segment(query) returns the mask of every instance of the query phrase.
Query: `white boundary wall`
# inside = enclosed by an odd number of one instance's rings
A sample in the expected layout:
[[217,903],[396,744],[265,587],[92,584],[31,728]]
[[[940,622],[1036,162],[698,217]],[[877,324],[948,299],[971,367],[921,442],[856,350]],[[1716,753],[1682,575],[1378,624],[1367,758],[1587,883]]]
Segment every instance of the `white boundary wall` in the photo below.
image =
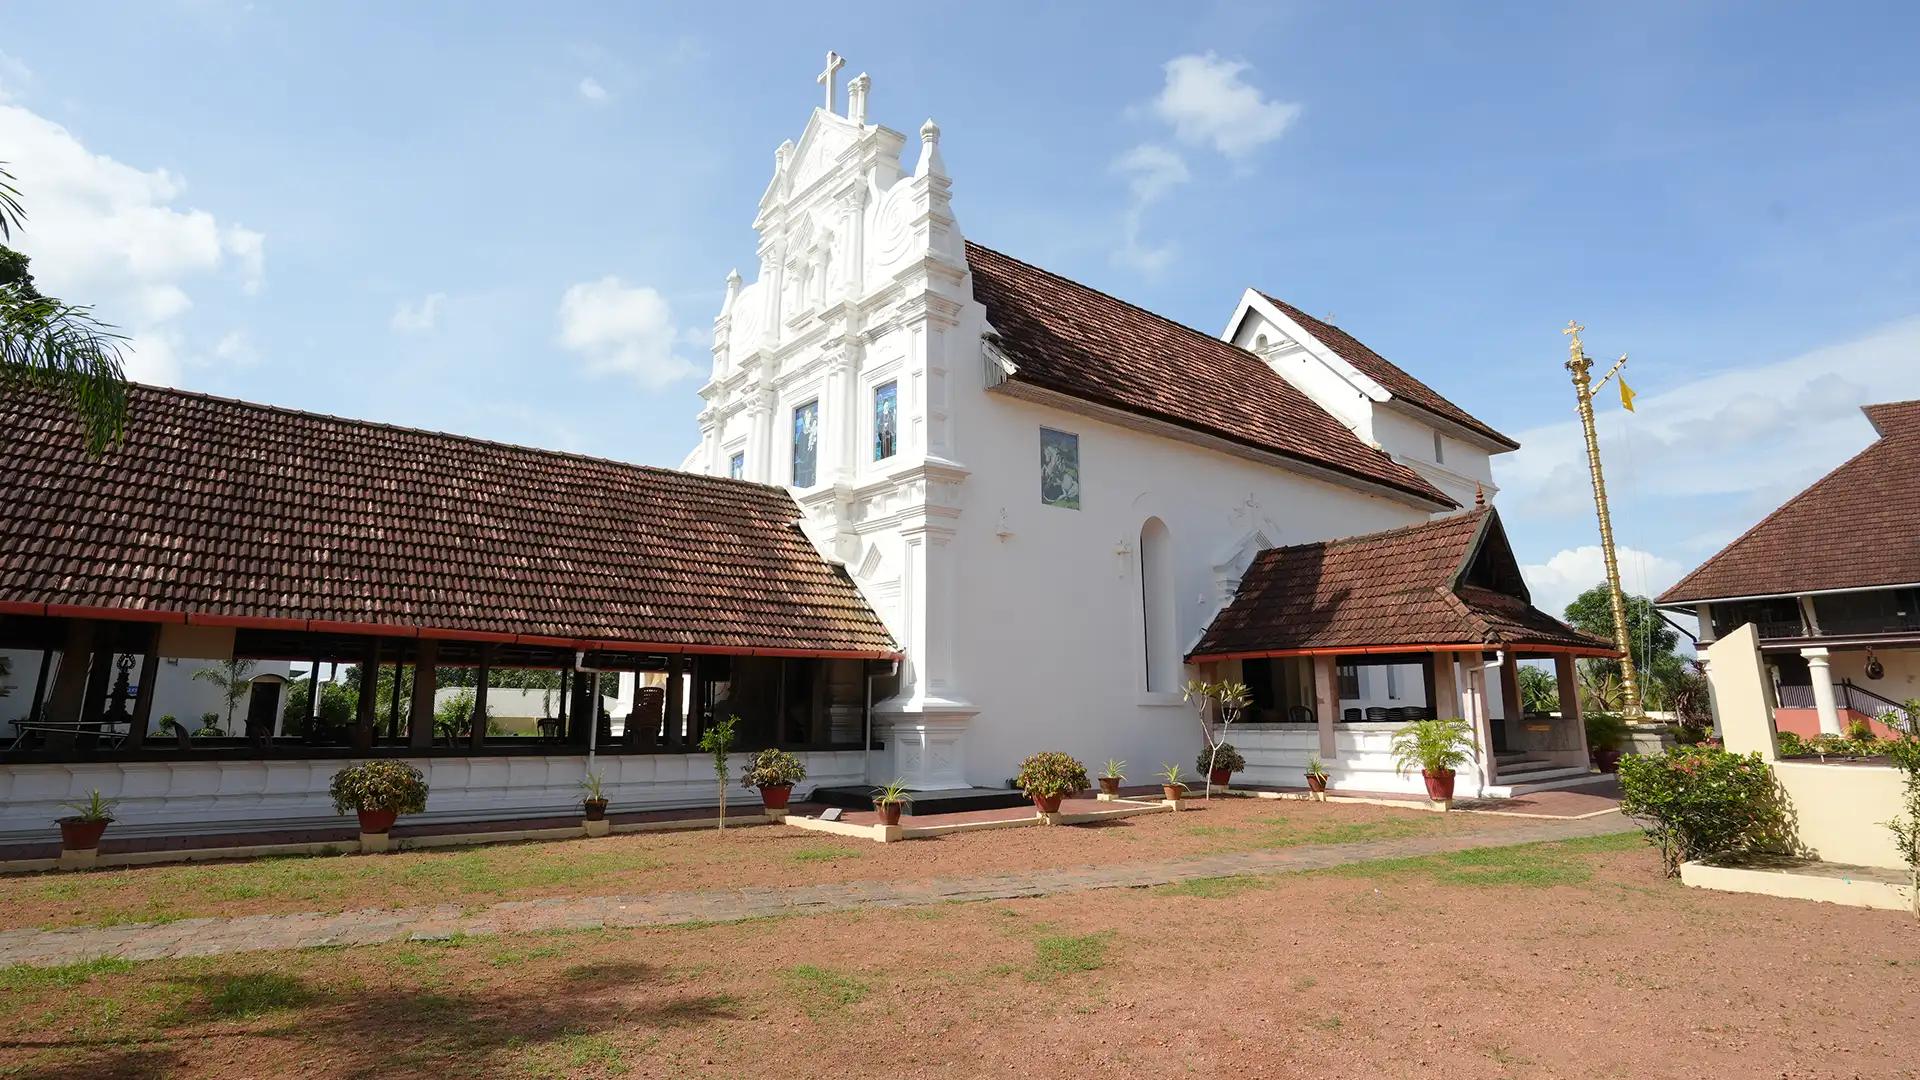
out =
[[[63,804],[82,800],[94,789],[119,802],[110,836],[135,836],[332,827],[342,824],[332,806],[327,787],[334,773],[359,759],[107,762],[0,766],[0,842],[38,841],[57,837],[54,820],[71,813]],[[405,819],[416,822],[493,820],[577,814],[587,762],[583,755],[407,758],[426,774],[429,790],[428,811]],[[710,755],[623,755],[596,757],[613,813],[712,805],[718,793]],[[861,750],[797,751],[809,774],[795,792],[802,797],[815,787],[862,783]],[[739,754],[730,758],[729,804],[757,810],[759,796],[738,783],[751,755]]]

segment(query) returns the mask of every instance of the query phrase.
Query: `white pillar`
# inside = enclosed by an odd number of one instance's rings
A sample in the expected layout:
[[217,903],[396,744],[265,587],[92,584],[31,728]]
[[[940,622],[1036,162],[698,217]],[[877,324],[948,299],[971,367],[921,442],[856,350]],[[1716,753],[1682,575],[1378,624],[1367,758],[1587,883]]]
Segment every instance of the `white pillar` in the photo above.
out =
[[1326,761],[1330,762],[1338,755],[1335,724],[1339,703],[1335,656],[1329,655],[1315,655],[1311,663],[1315,701],[1315,714],[1318,738],[1318,754]]
[[1801,650],[1801,655],[1805,658],[1808,665],[1821,733],[1839,735],[1842,730],[1831,677],[1829,651],[1826,647],[1809,647]]
[[1492,748],[1486,677],[1486,662],[1479,653],[1462,654],[1462,667],[1465,678],[1466,719],[1472,730],[1478,758],[1476,765],[1481,791],[1495,781],[1495,765]]

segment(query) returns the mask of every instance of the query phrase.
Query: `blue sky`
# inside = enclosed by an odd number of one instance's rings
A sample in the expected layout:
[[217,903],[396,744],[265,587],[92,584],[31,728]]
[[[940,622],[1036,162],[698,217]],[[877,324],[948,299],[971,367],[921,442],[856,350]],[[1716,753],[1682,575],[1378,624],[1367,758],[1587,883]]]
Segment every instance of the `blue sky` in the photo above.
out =
[[[24,243],[48,289],[93,302],[134,335],[140,374],[207,392],[659,464],[677,464],[695,440],[696,371],[729,267],[753,267],[752,213],[779,142],[800,133],[828,47],[873,77],[871,117],[907,133],[936,117],[966,234],[1212,332],[1245,286],[1255,284],[1335,321],[1527,447],[1501,461],[1501,505],[1542,600],[1553,607],[1597,571],[1559,327],[1579,316],[1596,357],[1629,351],[1640,414],[1603,413],[1629,579],[1656,589],[1871,438],[1857,403],[1920,395],[1920,88],[1910,53],[1920,29],[1915,5],[970,4],[864,8],[805,5],[17,3],[0,16],[0,160],[11,160],[33,216]],[[1177,94],[1179,72],[1202,74],[1198,96]]]

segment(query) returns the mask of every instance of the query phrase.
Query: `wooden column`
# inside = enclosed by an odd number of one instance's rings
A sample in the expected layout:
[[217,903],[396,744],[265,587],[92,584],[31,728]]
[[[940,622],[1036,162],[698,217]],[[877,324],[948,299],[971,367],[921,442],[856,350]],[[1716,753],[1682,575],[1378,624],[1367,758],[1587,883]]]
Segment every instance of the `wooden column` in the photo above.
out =
[[567,743],[580,747],[587,746],[590,732],[598,717],[595,702],[599,692],[599,674],[592,672],[574,672],[571,717],[566,734]]
[[1317,655],[1312,658],[1313,685],[1316,721],[1319,740],[1318,755],[1329,762],[1337,756],[1337,744],[1335,729],[1339,706],[1339,694],[1336,667],[1336,657],[1331,655]]
[[683,728],[684,720],[684,686],[685,656],[677,654],[669,658],[669,663],[664,706],[665,745],[670,752],[682,752],[684,748]]
[[[85,698],[82,705],[80,720],[86,723],[96,722],[104,716],[110,688],[110,679],[114,666],[114,656],[113,651],[96,649],[92,654],[85,686]],[[75,740],[74,733],[63,733],[59,738],[64,740],[63,746],[72,746]]]
[[438,641],[422,638],[416,644],[413,682],[409,710],[407,743],[411,748],[422,749],[432,746],[434,730],[434,706]]
[[488,686],[494,646],[489,643],[481,646],[478,666],[476,672],[475,689],[468,743],[470,749],[478,750],[483,748],[487,729]]
[[36,721],[44,718],[46,707],[46,693],[54,650],[43,648],[36,678],[33,695],[27,715],[27,720]]
[[143,655],[138,686],[127,737],[122,744],[123,749],[138,749],[143,745],[150,723],[159,658],[158,647],[160,636],[160,628],[157,624],[151,628],[148,644]]
[[1577,761],[1584,762],[1589,751],[1578,692],[1578,676],[1574,657],[1568,654],[1559,654],[1554,657],[1555,671],[1561,716],[1558,723],[1561,727],[1554,745],[1576,747],[1580,756]]
[[303,739],[310,744],[317,743],[316,730],[318,722],[320,698],[321,694],[319,676],[320,660],[316,657],[311,662],[309,677],[309,698]]
[[51,722],[70,723],[79,722],[84,707],[88,672],[96,630],[94,622],[83,620],[73,620],[68,623],[66,637],[47,710],[47,717]]
[[1531,749],[1524,721],[1524,704],[1521,697],[1518,680],[1518,656],[1510,649],[1506,656],[1506,661],[1499,669],[1499,685],[1502,698],[1502,719],[1508,750],[1524,750]]
[[1441,711],[1437,694],[1437,681],[1436,670],[1442,658],[1450,655],[1430,652],[1424,655],[1421,665],[1425,706],[1436,718],[1450,715]]
[[571,709],[572,671],[564,668],[560,671],[558,712],[557,719],[557,739],[563,741],[566,737]]
[[392,669],[392,678],[386,736],[397,741],[401,736],[400,723],[400,705],[403,686],[403,668],[400,658],[397,654]]
[[377,717],[377,688],[379,664],[379,645],[377,639],[368,639],[363,648],[361,662],[359,666],[360,680],[353,739],[353,746],[356,751],[365,752],[371,749]]

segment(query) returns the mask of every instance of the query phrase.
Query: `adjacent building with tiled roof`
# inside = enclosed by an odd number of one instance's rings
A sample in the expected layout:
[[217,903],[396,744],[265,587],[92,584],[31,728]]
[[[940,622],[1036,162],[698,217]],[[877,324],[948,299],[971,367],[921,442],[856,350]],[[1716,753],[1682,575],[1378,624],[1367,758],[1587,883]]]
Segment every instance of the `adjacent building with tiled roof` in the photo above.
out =
[[891,655],[896,645],[842,569],[822,558],[799,528],[800,510],[780,488],[321,415],[147,386],[134,386],[124,443],[96,459],[87,455],[71,410],[48,394],[22,390],[0,397],[0,472],[9,482],[0,512],[0,613],[86,613],[98,618],[485,638],[564,645]]
[[1691,611],[1698,617],[1703,646],[1752,623],[1771,669],[1781,708],[1775,722],[1782,731],[1840,733],[1846,720],[1877,717],[1902,702],[1920,697],[1920,525],[1920,400],[1864,405],[1863,410],[1877,437],[1872,444],[1772,512],[1659,596],[1660,605]]

